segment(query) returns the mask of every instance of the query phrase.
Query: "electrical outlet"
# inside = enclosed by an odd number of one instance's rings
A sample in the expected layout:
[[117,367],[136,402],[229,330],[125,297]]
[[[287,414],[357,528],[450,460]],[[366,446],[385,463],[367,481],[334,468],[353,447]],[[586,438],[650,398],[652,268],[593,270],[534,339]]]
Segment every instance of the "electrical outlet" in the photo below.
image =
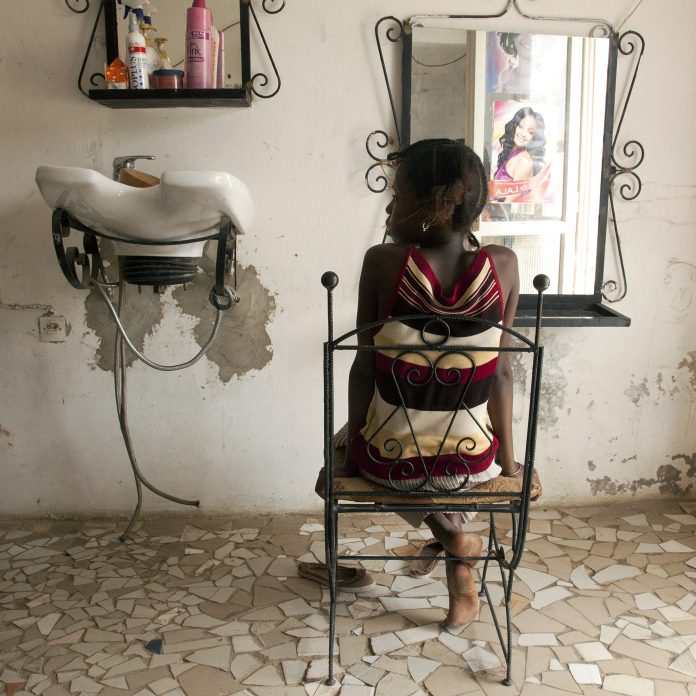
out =
[[41,341],[50,342],[63,342],[66,338],[66,321],[64,316],[47,315],[39,317],[39,336]]

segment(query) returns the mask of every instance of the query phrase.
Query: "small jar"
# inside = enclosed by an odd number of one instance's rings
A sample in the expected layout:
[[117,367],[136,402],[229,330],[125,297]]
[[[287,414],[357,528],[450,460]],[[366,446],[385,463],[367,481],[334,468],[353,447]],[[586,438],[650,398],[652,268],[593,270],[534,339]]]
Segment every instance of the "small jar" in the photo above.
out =
[[183,85],[184,71],[171,69],[161,69],[153,72],[151,77],[150,84],[150,88],[167,89],[183,89]]

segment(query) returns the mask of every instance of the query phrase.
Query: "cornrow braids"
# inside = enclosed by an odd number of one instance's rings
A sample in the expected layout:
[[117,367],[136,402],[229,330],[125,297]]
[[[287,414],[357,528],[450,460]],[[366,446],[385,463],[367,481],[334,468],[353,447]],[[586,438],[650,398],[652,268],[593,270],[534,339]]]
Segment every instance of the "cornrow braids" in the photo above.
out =
[[[453,228],[466,227],[469,242],[478,247],[479,243],[471,232],[471,226],[480,215],[486,203],[487,197],[487,179],[483,165],[477,154],[462,141],[441,138],[417,141],[403,150],[389,155],[388,159],[402,168],[415,193],[421,198],[434,200],[437,205],[442,203],[442,191],[454,192],[457,199],[451,221]],[[436,208],[435,217],[440,212]]]

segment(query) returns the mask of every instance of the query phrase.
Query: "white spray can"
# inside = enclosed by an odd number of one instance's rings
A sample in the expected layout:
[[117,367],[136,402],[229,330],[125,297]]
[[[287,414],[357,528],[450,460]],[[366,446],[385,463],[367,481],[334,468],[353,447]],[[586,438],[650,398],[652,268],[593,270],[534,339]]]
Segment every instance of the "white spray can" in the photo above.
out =
[[138,18],[134,11],[129,14],[129,32],[126,38],[127,67],[129,75],[130,89],[149,89],[149,84],[148,73],[147,69],[148,65],[146,41],[139,29],[138,24]]

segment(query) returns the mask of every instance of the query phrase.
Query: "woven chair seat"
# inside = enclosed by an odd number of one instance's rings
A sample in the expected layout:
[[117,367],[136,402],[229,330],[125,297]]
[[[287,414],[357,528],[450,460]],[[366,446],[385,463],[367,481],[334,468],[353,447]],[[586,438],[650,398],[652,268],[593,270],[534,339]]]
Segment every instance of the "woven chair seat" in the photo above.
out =
[[[345,477],[342,473],[345,450],[335,450],[334,490],[337,498],[347,501],[387,504],[435,505],[450,504],[479,504],[505,502],[518,498],[522,490],[523,479],[500,476],[468,489],[457,495],[432,496],[408,494],[402,496],[394,495],[388,488],[359,476]],[[321,467],[315,487],[315,491],[320,497],[325,498],[326,481],[325,468]],[[531,498],[539,493],[538,485],[533,481],[531,489]]]

